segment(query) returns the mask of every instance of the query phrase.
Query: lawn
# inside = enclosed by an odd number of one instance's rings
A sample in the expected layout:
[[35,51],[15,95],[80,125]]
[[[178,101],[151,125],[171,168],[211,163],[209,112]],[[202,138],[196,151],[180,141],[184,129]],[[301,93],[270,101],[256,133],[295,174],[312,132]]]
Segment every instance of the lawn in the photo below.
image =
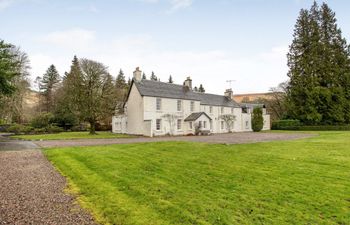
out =
[[53,134],[48,134],[28,135],[15,135],[10,137],[19,139],[28,140],[60,140],[79,139],[91,139],[112,138],[123,138],[130,137],[130,136],[123,134],[116,134],[109,132],[99,132],[98,131],[96,135],[90,135],[88,131],[84,132],[64,132]]
[[69,190],[78,194],[78,198],[81,205],[91,211],[98,221],[104,224],[350,224],[350,132],[320,132],[320,136],[299,140],[263,143],[232,145],[174,142],[81,147],[58,148],[45,150],[45,154],[69,181],[70,186]]

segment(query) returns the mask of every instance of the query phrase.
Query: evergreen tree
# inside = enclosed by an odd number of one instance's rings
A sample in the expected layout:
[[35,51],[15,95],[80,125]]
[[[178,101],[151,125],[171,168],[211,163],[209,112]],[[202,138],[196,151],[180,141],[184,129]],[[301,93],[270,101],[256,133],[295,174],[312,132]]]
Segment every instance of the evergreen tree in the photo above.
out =
[[44,103],[46,112],[52,112],[55,103],[54,102],[54,95],[60,81],[60,76],[54,65],[51,65],[47,70],[42,79],[40,83],[40,90],[44,98]]
[[12,81],[15,77],[20,75],[20,73],[18,69],[20,63],[17,59],[16,56],[12,50],[13,50],[14,46],[10,44],[5,43],[3,40],[0,40],[0,94],[8,95],[12,94],[15,90],[16,89],[12,82]]
[[203,93],[205,93],[205,90],[202,84],[201,83],[198,89],[198,92]]
[[119,73],[116,79],[116,88],[119,89],[125,89],[127,85],[123,71],[120,69]]
[[57,93],[57,105],[54,114],[57,121],[56,122],[60,124],[63,128],[68,129],[80,122],[84,121],[84,116],[81,109],[84,105],[84,89],[83,85],[82,72],[80,67],[78,58],[74,55],[70,69],[68,73],[66,72],[63,78],[62,87]]
[[147,78],[145,73],[143,71],[142,78],[142,79],[146,80]]
[[349,98],[349,74],[350,70],[349,55],[349,48],[336,23],[335,13],[324,3],[320,8],[315,1],[310,10],[302,9],[294,29],[294,39],[290,47],[288,55],[288,61],[290,82],[287,93],[288,103],[288,113],[289,117],[300,120],[306,124],[336,124],[345,122],[349,123],[349,111],[350,107]]
[[251,121],[252,125],[252,129],[254,132],[258,132],[262,130],[263,126],[263,120],[262,109],[260,108],[255,108],[254,107]]
[[170,74],[168,81],[168,83],[173,83],[173,80],[171,75]]
[[158,79],[154,72],[152,71],[150,78],[150,80],[157,81],[158,81]]

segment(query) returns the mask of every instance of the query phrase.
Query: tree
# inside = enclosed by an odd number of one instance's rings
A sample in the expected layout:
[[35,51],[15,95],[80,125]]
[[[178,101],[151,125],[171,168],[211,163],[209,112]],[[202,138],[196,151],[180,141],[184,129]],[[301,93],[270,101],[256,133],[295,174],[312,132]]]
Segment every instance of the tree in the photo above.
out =
[[142,78],[142,79],[146,80],[147,78],[145,73],[143,71]]
[[168,81],[168,83],[173,83],[173,80],[171,75],[170,74]]
[[225,122],[227,129],[228,127],[228,132],[230,132],[231,134],[232,130],[233,126],[234,128],[234,123],[236,119],[236,116],[231,114],[223,114],[225,115],[221,115],[220,118],[221,119]]
[[150,78],[150,80],[154,81],[158,81],[158,79],[154,72],[152,71]]
[[119,89],[125,89],[127,85],[123,71],[120,69],[119,73],[116,79],[116,87]]
[[81,69],[82,75],[82,86],[83,94],[82,105],[80,106],[84,120],[90,123],[90,134],[96,134],[95,130],[97,121],[107,116],[111,117],[113,113],[115,105],[114,92],[115,88],[113,82],[112,76],[107,72],[107,67],[100,63],[92,60],[86,59],[81,59],[79,64]]
[[288,62],[289,70],[288,75],[290,78],[289,86],[287,91],[288,111],[288,117],[299,120],[308,125],[321,124],[333,124],[350,123],[350,118],[349,114],[350,106],[349,98],[350,76],[350,55],[349,48],[336,23],[335,13],[324,2],[320,8],[315,1],[310,10],[301,10],[300,14],[295,26],[293,39],[288,55]]
[[20,76],[20,63],[16,54],[13,50],[14,46],[10,44],[5,43],[3,40],[0,40],[0,94],[3,95],[8,95],[13,94],[16,88],[12,81],[16,77]]
[[261,108],[255,108],[253,109],[252,120],[252,128],[254,132],[258,132],[262,130],[263,126],[263,121],[264,123],[263,119],[262,110]]
[[271,120],[279,120],[285,118],[287,115],[287,97],[286,95],[288,87],[288,82],[282,82],[284,83],[280,83],[277,87],[270,88],[271,98],[272,99],[265,99],[262,103],[266,105],[266,107],[269,112],[271,116]]
[[122,71],[120,69],[119,75],[117,76],[115,88],[115,98],[114,102],[116,103],[115,109],[117,113],[121,113],[123,111],[123,107],[122,107],[126,96],[127,94],[129,85],[126,83],[125,78],[125,77]]
[[193,90],[196,92],[198,92],[198,89],[196,85]]
[[56,69],[54,65],[51,65],[47,70],[42,79],[40,83],[40,90],[44,99],[44,103],[46,111],[47,112],[51,112],[53,111],[55,102],[54,101],[54,93],[57,89],[60,81],[60,76]]
[[[17,74],[12,77],[9,83],[11,86],[11,91],[5,93],[0,91],[0,118],[8,123],[14,122],[19,123],[25,122],[29,120],[30,114],[29,112],[24,112],[24,96],[28,93],[29,89],[29,83],[27,79],[29,72],[30,67],[29,64],[29,60],[27,54],[23,52],[17,46],[10,45],[8,52],[11,56],[12,60],[16,62],[14,68],[12,68],[14,74]],[[1,58],[0,61],[0,73],[4,72],[5,67],[2,66],[6,58]],[[0,48],[0,52],[2,52],[1,47]],[[5,86],[8,84],[4,84]]]
[[198,89],[198,92],[203,93],[205,93],[205,90],[202,84],[201,83]]

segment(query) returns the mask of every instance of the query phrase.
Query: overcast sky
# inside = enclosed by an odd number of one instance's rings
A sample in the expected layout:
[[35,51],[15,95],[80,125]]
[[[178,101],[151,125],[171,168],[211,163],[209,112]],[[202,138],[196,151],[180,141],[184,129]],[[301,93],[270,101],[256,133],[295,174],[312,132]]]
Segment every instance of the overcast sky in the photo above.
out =
[[[171,73],[175,83],[182,83],[187,76],[191,76],[195,85],[203,84],[207,92],[221,94],[229,87],[227,80],[236,80],[232,85],[235,93],[265,92],[287,79],[286,53],[291,42],[294,25],[301,8],[309,8],[313,1],[309,0],[98,0],[0,0],[0,39],[19,46],[29,55],[32,68],[31,73],[32,79],[43,74],[50,64],[55,64],[61,75],[69,69],[73,56],[92,59],[103,63],[108,66],[112,75],[116,76],[120,67],[130,77],[137,65],[149,76],[152,71],[165,82]],[[350,0],[334,0],[326,1],[337,14],[338,23],[342,29],[344,35],[349,41],[350,23]]]

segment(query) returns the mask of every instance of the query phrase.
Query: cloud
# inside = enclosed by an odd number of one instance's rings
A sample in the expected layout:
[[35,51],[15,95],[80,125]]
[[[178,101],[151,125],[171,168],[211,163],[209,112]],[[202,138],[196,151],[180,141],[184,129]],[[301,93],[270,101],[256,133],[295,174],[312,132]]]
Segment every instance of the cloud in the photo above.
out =
[[193,0],[170,0],[170,2],[172,6],[172,10],[176,10],[190,7],[193,3]]
[[[93,31],[85,30],[80,28],[66,31],[61,31],[53,32],[45,36],[47,41],[41,43],[47,51],[30,53],[33,76],[42,75],[50,64],[55,64],[61,75],[66,71],[68,71],[74,54],[77,54],[78,57],[87,58],[101,62],[108,66],[111,74],[116,75],[119,69],[123,69],[126,75],[131,77],[135,67],[139,66],[145,72],[148,77],[153,70],[162,81],[166,81],[171,74],[176,82],[181,84],[187,76],[191,76],[195,86],[203,84],[208,93],[223,94],[224,90],[229,87],[226,80],[237,80],[231,85],[235,93],[262,92],[268,91],[270,87],[276,86],[287,79],[286,75],[287,71],[286,60],[287,45],[274,46],[265,52],[258,52],[247,57],[243,57],[222,49],[207,51],[179,50],[167,50],[160,47],[151,35],[145,34],[128,35],[115,37],[108,37],[111,39],[101,40],[95,36]],[[60,52],[53,51],[50,45],[54,45],[64,49]],[[78,44],[75,42],[84,42],[85,44]]]
[[92,44],[95,40],[95,32],[93,31],[80,28],[76,28],[74,29],[59,31],[52,32],[39,38],[39,41],[42,41],[47,43],[53,45],[63,48],[80,50],[89,50],[93,46]]
[[9,7],[16,2],[14,1],[16,0],[0,0],[0,10],[3,10]]

